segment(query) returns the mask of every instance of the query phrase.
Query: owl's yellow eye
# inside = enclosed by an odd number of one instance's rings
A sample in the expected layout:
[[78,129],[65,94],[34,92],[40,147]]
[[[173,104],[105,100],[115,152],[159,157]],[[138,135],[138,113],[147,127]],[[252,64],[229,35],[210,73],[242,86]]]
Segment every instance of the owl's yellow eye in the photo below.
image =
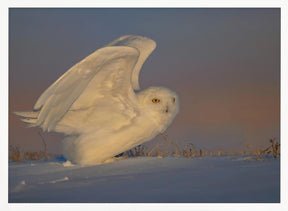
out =
[[172,98],[172,102],[174,103],[175,102],[175,98]]
[[159,103],[161,101],[159,99],[155,98],[151,100],[153,101],[151,102],[155,103]]

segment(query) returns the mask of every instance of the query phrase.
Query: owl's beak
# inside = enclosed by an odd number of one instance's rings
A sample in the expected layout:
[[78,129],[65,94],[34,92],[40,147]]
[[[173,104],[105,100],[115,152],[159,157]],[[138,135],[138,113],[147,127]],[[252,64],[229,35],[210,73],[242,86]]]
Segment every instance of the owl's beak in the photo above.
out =
[[165,112],[168,113],[169,109],[167,105],[166,108]]

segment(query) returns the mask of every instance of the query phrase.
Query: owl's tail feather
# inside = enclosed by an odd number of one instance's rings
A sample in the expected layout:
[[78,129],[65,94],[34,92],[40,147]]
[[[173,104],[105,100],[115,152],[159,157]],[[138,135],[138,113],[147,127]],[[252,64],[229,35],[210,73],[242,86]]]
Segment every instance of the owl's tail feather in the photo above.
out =
[[19,111],[13,113],[15,114],[23,118],[24,119],[19,119],[22,121],[28,124],[29,127],[33,127],[36,124],[39,112],[37,111],[27,111],[19,112],[21,111],[17,112]]

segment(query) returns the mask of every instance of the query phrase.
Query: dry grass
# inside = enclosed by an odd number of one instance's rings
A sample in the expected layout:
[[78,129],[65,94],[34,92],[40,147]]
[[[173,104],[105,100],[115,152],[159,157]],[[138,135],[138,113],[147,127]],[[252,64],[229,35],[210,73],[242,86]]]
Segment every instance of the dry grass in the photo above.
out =
[[20,150],[18,146],[9,145],[9,161],[20,162],[22,162],[32,160],[47,160],[50,158],[58,156],[56,155],[48,155],[47,152],[43,151],[27,152],[23,152],[23,150]]
[[129,156],[136,157],[137,155],[141,156],[154,157],[168,157],[170,156],[178,158],[179,157],[184,157],[189,158],[206,156],[211,155],[209,156],[213,155],[213,151],[204,151],[201,149],[197,149],[192,143],[188,143],[183,147],[180,146],[177,140],[171,140],[173,141],[168,140],[168,138],[167,134],[161,134],[163,138],[163,141],[158,143],[148,151],[146,147],[141,145],[124,153],[125,154]]
[[189,158],[209,156],[216,156],[239,155],[251,155],[255,157],[255,159],[260,161],[264,160],[264,157],[269,157],[271,154],[275,160],[280,156],[280,144],[273,139],[270,139],[270,145],[263,150],[259,149],[256,149],[251,145],[248,146],[249,150],[243,150],[238,152],[234,151],[230,152],[226,152],[220,149],[215,152],[211,150],[204,149],[197,147],[191,143],[187,143],[183,146],[180,146],[177,140],[171,140],[173,141],[168,140],[167,134],[161,134],[163,138],[163,141],[156,144],[153,148],[148,151],[145,146],[140,145],[134,149],[129,150],[129,156],[135,157],[139,156],[158,157],[184,157]]
[[34,160],[40,160],[42,159],[47,160],[51,157],[55,157],[57,155],[48,155],[47,152],[47,146],[45,140],[43,136],[39,131],[38,133],[39,135],[43,144],[43,150],[42,150],[35,152],[23,152],[23,150],[20,150],[19,147],[11,145],[9,145],[9,161],[19,162],[23,161]]
[[9,161],[20,162],[22,158],[21,152],[17,146],[15,146],[9,145]]
[[[175,158],[182,157],[189,158],[209,156],[214,156],[237,155],[253,155],[256,160],[263,161],[265,157],[268,158],[271,154],[275,160],[280,156],[280,144],[273,139],[270,139],[270,145],[263,150],[257,149],[251,145],[248,146],[249,150],[248,151],[244,150],[237,152],[233,151],[228,153],[220,149],[215,152],[197,147],[191,143],[187,143],[183,146],[184,145],[180,146],[177,140],[169,140],[167,133],[161,134],[163,139],[164,140],[156,144],[153,148],[149,150],[146,146],[140,145],[119,155],[120,156],[127,157],[177,157]],[[9,161],[19,162],[31,160],[47,160],[51,158],[59,156],[60,155],[47,155],[47,146],[44,137],[39,132],[39,135],[43,144],[43,150],[36,152],[24,152],[18,148],[20,147],[9,145]]]
[[254,155],[257,160],[263,161],[264,159],[264,157],[269,157],[267,156],[272,155],[275,161],[278,158],[276,157],[280,157],[280,143],[274,140],[276,139],[274,138],[269,140],[270,144],[266,149],[262,150],[258,148],[256,149],[251,145],[249,145],[250,150],[250,154]]

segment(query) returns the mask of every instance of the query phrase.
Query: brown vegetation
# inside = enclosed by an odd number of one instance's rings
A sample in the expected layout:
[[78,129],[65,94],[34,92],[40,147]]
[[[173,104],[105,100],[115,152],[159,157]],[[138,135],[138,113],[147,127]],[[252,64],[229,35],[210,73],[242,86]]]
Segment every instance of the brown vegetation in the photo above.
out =
[[49,155],[45,152],[40,150],[41,151],[35,152],[23,152],[23,150],[20,150],[19,147],[11,145],[9,145],[9,161],[19,162],[23,161],[34,160],[47,160],[51,157],[55,157],[57,155]]
[[[274,139],[270,139],[270,145],[266,148],[264,150],[256,149],[251,145],[248,146],[249,152],[244,150],[239,152],[225,152],[220,149],[216,152],[209,150],[205,150],[197,147],[191,143],[187,143],[183,146],[181,148],[176,140],[169,141],[167,134],[161,134],[163,138],[162,142],[156,144],[152,149],[148,150],[144,145],[140,145],[126,152],[122,153],[122,157],[167,157],[172,156],[177,158],[179,157],[192,158],[197,157],[212,156],[216,155],[220,156],[231,155],[253,155],[256,160],[262,161],[265,157],[269,157],[271,154],[275,160],[280,156],[280,144]],[[48,155],[46,150],[47,150],[46,144],[43,136],[39,133],[45,149],[38,152],[22,152],[19,147],[10,145],[9,148],[9,161],[19,162],[27,160],[48,160],[49,158],[58,156],[60,155]]]
[[264,160],[264,157],[268,157],[268,155],[273,155],[273,157],[276,161],[277,157],[280,157],[280,146],[279,142],[275,141],[275,138],[274,138],[269,140],[270,144],[266,149],[262,150],[258,149],[255,149],[253,146],[249,145],[250,150],[250,154],[252,154],[254,155],[256,159],[261,161]]
[[19,147],[11,145],[9,145],[9,161],[20,162],[26,160],[38,160],[42,159],[47,160],[50,158],[48,157],[55,157],[55,155],[48,155],[47,152],[47,146],[45,140],[43,136],[39,131],[38,133],[39,135],[43,144],[43,150],[41,150],[37,152],[23,152],[23,150],[20,150]]
[[[259,149],[255,149],[252,145],[248,145],[249,151],[243,150],[238,152],[234,151],[230,152],[226,152],[220,149],[216,152],[209,150],[205,150],[197,147],[191,143],[186,143],[184,147],[180,147],[177,141],[169,141],[167,134],[162,134],[164,141],[156,144],[152,149],[147,152],[146,148],[141,145],[133,149],[129,150],[128,156],[137,157],[137,156],[160,157],[170,156],[177,157],[184,157],[189,158],[198,157],[211,156],[218,155],[216,156],[235,155],[250,155],[254,156],[256,160],[260,160],[260,161],[264,160],[264,157],[269,157],[271,154],[275,160],[280,156],[280,144],[273,139],[270,139],[270,144],[267,148],[263,150]],[[128,153],[123,153],[126,154]]]

